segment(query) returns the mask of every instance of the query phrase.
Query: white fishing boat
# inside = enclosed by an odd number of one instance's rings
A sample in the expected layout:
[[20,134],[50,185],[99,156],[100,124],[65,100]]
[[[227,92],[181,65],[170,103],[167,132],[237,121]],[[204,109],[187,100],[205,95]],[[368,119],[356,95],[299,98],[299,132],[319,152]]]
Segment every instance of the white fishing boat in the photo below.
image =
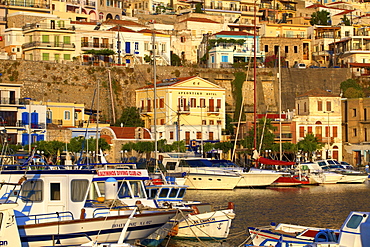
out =
[[178,221],[171,232],[171,236],[179,238],[189,238],[212,239],[226,239],[229,233],[232,221],[235,218],[234,207],[233,203],[229,202],[228,207],[226,208],[216,210],[211,204],[197,201],[184,201],[183,198],[184,197],[188,186],[184,185],[178,185],[173,182],[169,184],[163,179],[163,183],[149,184],[151,185],[146,186],[147,193],[149,197],[155,199],[161,207],[165,207],[181,209],[181,213],[185,209],[190,209],[194,211],[182,219]]
[[163,160],[162,162],[166,170],[167,175],[172,176],[178,178],[184,178],[184,184],[189,186],[188,189],[203,189],[226,190],[230,190],[234,189],[241,179],[240,173],[231,170],[220,168],[222,167],[213,166],[212,162],[208,159],[196,157],[189,157],[185,154],[177,153],[164,153],[163,156]]
[[262,228],[256,228],[250,227],[249,231],[251,235],[252,244],[256,246],[275,246],[278,242],[280,246],[299,247],[365,247],[370,246],[370,212],[354,212],[356,211],[350,213],[339,230],[333,230],[321,228],[309,227],[305,227],[296,225],[284,224],[280,224],[276,227]]
[[[4,202],[17,202],[18,206],[14,210],[15,217],[19,230],[21,242],[27,242],[29,246],[39,246],[52,245],[59,243],[66,245],[86,243],[86,236],[93,238],[99,238],[100,242],[117,242],[121,234],[122,230],[130,215],[140,200],[145,200],[146,196],[143,181],[149,178],[146,170],[124,170],[64,169],[58,170],[53,167],[39,167],[37,171],[35,167],[7,166],[0,172],[0,181],[7,181],[1,186],[0,193]],[[125,242],[130,243],[138,239],[142,240],[154,232],[179,213],[177,209],[160,209],[147,207],[139,210],[134,216],[129,225],[124,238]],[[116,200],[117,193],[121,199],[128,197],[124,205],[122,200]],[[119,183],[117,179],[125,180],[125,183]],[[121,185],[118,190],[117,184]]]

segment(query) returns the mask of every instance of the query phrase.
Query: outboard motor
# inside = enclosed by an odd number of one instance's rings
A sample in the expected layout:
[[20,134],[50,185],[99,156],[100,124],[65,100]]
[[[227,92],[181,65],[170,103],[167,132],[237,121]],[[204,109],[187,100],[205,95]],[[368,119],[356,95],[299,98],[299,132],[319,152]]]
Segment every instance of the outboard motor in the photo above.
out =
[[116,179],[114,178],[108,178],[105,182],[105,200],[115,200],[117,196],[118,183]]

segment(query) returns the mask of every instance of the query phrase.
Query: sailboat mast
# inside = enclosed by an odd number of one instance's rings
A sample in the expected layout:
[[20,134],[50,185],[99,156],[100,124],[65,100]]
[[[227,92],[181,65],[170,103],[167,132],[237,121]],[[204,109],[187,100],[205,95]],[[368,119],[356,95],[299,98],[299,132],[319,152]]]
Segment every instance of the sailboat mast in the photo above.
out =
[[100,80],[98,80],[97,83],[97,107],[96,124],[96,150],[95,154],[96,159],[96,163],[99,163],[99,155],[98,157],[99,151],[98,143],[99,139],[99,109],[100,111],[99,106],[100,102],[99,101],[99,88]]
[[154,89],[154,101],[153,105],[154,109],[154,140],[155,158],[155,166],[156,170],[158,166],[157,151],[158,150],[157,143],[157,130],[156,126],[157,116],[157,100],[156,93],[157,95],[156,74],[156,57],[155,52],[156,54],[155,39],[155,35],[154,24],[153,22],[152,39],[153,61],[153,71]]
[[256,0],[254,2],[254,144],[253,146],[255,151],[257,147],[257,123],[256,125],[257,117],[257,110],[256,106],[257,102],[256,81],[256,69],[257,63],[256,65],[256,60],[257,54],[256,56],[257,48],[257,43],[256,38],[257,33],[256,20],[256,9],[257,7]]
[[282,121],[281,114],[282,110],[281,101],[281,47],[279,44],[278,56],[279,54],[278,62],[279,70],[278,68],[279,88],[279,151],[280,155],[279,157],[281,161],[282,159]]

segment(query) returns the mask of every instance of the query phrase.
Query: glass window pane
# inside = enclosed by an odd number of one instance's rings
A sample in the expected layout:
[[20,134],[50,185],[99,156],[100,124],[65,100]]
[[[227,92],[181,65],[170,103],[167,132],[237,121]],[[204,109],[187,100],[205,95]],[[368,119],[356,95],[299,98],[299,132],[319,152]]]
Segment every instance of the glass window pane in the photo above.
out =
[[21,199],[24,201],[28,201],[41,202],[43,199],[43,181],[39,180],[29,180],[24,183],[24,184],[20,194],[21,194]]
[[74,202],[79,202],[84,201],[89,185],[89,181],[87,180],[72,180],[71,183],[71,200]]

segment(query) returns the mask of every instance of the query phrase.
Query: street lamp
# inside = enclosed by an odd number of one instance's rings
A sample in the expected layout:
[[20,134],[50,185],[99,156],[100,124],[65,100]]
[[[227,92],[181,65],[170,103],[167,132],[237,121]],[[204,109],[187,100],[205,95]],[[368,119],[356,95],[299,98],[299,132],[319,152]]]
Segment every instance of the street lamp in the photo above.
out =
[[327,138],[327,148],[326,159],[328,159],[330,155],[330,113],[334,113],[334,111],[328,111],[324,112],[324,113],[328,114],[328,118],[327,123],[328,121],[327,130],[327,134],[326,132]]

